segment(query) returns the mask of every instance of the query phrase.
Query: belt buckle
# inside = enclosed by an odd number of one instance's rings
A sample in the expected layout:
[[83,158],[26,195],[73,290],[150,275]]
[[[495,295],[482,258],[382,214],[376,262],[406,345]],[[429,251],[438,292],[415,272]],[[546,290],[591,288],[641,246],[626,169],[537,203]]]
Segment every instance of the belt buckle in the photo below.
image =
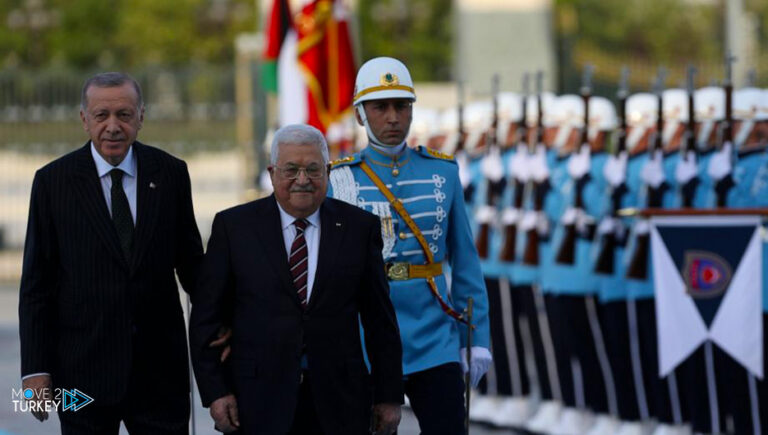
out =
[[409,263],[403,262],[393,262],[391,263],[387,263],[386,267],[389,280],[396,281],[401,281],[409,279]]

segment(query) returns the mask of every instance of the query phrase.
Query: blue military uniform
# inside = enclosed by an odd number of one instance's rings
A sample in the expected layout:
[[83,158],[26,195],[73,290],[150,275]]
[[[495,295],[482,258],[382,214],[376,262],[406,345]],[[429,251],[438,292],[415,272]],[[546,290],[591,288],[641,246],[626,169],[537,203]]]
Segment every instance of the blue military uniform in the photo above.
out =
[[[330,178],[329,196],[354,204],[380,217],[382,223],[383,255],[385,262],[405,262],[416,265],[426,264],[426,258],[416,238],[374,183],[362,170],[360,163],[365,161],[393,194],[400,200],[427,240],[435,262],[444,263],[444,275],[434,277],[439,293],[458,313],[463,311],[470,296],[474,299],[474,322],[473,346],[490,347],[487,297],[481,271],[468,220],[456,163],[451,157],[422,147],[412,149],[407,147],[400,156],[390,156],[369,147],[361,152],[334,162]],[[391,299],[396,310],[403,346],[403,370],[405,375],[425,370],[442,364],[459,361],[459,347],[466,347],[466,327],[444,312],[423,277],[390,282]],[[447,276],[450,276],[450,292]]]

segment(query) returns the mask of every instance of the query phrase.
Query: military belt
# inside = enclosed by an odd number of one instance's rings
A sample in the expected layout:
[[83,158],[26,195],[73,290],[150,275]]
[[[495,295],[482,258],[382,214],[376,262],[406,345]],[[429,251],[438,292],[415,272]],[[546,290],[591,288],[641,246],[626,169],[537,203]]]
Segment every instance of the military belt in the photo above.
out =
[[442,262],[421,265],[404,262],[391,262],[384,265],[389,281],[402,281],[419,278],[427,278],[439,276],[443,274]]

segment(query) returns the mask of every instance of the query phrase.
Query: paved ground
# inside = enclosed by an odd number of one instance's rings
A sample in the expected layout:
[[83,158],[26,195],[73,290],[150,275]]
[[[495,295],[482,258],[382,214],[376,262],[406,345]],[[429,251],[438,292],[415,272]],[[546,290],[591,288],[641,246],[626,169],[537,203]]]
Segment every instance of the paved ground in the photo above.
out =
[[[28,414],[14,412],[12,400],[12,389],[20,387],[19,374],[19,351],[17,301],[18,286],[14,284],[0,284],[0,435],[38,435],[59,434],[59,422],[56,416],[41,424]],[[207,411],[200,406],[199,398],[195,397],[195,410],[194,414],[196,434],[205,435],[211,435],[218,434],[212,428],[212,422]],[[417,422],[410,411],[405,410],[399,432],[400,435],[415,435],[419,434]],[[472,435],[499,435],[516,433],[508,430],[493,430],[483,427],[473,427],[471,431]]]

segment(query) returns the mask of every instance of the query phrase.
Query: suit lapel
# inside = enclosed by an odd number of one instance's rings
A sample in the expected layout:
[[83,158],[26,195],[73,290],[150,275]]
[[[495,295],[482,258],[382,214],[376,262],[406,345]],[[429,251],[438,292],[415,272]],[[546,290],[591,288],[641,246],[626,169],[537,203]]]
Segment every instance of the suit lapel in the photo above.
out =
[[344,221],[339,216],[333,202],[326,198],[321,206],[320,213],[321,226],[320,239],[316,272],[311,295],[308,304],[308,311],[313,307],[325,288],[324,284],[335,268],[335,259],[338,258],[338,253],[346,226]]
[[265,207],[262,210],[261,216],[254,222],[259,241],[266,247],[265,256],[272,265],[272,269],[279,275],[280,281],[284,290],[289,292],[296,305],[300,307],[300,302],[292,280],[288,266],[288,259],[285,250],[285,244],[282,233],[282,226],[276,200],[273,194],[266,199]]
[[139,142],[135,142],[133,146],[137,161],[137,183],[136,187],[137,199],[136,222],[134,237],[131,270],[136,272],[147,249],[157,222],[159,211],[158,197],[160,196],[160,189],[167,189],[171,187],[163,180],[159,165],[153,155]]
[[91,222],[95,232],[108,248],[111,253],[119,260],[120,264],[127,269],[128,264],[121,250],[118,238],[109,213],[94,161],[90,151],[90,142],[77,152],[74,184],[77,196],[82,204],[83,212]]

